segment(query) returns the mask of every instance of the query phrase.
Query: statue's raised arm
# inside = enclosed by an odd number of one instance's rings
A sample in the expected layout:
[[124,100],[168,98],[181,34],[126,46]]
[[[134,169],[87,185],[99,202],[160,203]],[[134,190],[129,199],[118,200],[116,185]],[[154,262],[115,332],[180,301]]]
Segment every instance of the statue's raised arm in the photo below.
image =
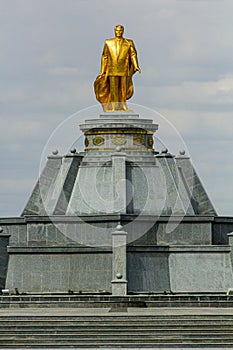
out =
[[101,71],[94,83],[94,88],[97,100],[101,103],[105,112],[129,112],[127,107],[126,100],[132,97],[133,93],[133,89],[132,76],[137,70],[140,74],[140,69],[138,65],[137,54],[133,40],[123,38],[124,27],[118,24],[115,28],[115,38],[109,39],[105,41],[104,47],[101,60]]

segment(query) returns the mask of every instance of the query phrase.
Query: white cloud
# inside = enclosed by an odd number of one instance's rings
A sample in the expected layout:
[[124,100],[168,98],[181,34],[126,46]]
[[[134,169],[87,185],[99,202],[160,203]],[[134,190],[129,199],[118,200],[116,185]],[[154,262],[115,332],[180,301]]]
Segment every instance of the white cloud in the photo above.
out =
[[196,137],[200,140],[216,141],[216,139],[224,141],[232,140],[233,113],[233,112],[221,112],[223,113],[208,111],[198,111],[166,109],[162,109],[161,112],[179,131],[181,135],[185,138],[192,138]]
[[151,99],[154,95],[154,100],[159,101],[161,109],[167,106],[175,108],[182,108],[187,109],[194,110],[198,108],[199,110],[206,109],[206,106],[210,108],[218,108],[218,110],[225,110],[228,106],[228,108],[232,108],[233,104],[233,75],[230,74],[224,77],[223,77],[216,81],[186,81],[182,82],[178,85],[150,87],[150,93]]

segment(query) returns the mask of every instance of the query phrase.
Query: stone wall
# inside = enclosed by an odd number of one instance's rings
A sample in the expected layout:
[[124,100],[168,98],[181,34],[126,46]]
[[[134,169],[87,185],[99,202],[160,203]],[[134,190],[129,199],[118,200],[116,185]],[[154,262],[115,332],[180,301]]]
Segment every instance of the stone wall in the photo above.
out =
[[[180,292],[225,292],[228,288],[232,288],[232,275],[231,248],[226,241],[226,234],[233,231],[233,218],[197,217],[174,218],[164,217],[156,218],[147,216],[138,218],[130,215],[105,215],[84,218],[58,216],[53,218],[53,223],[49,217],[29,217],[0,219],[0,225],[3,229],[0,244],[1,261],[0,276],[1,287],[6,286],[12,290],[16,288],[21,292],[29,292],[40,293],[77,291],[86,292],[111,291],[112,269],[112,258],[111,235],[116,226],[120,223],[128,233],[127,266],[128,292],[161,292],[165,291]],[[219,228],[224,228],[224,235],[218,235]],[[212,244],[218,240],[219,244]],[[169,232],[169,227],[174,229]]]
[[21,292],[47,293],[62,292],[68,293],[69,291],[82,292],[97,292],[103,290],[110,292],[111,288],[111,279],[112,275],[111,260],[111,252],[102,250],[89,249],[82,249],[74,248],[70,250],[66,249],[52,249],[46,250],[35,248],[30,250],[14,250],[13,247],[10,251],[10,257],[6,285],[11,291],[16,288]]

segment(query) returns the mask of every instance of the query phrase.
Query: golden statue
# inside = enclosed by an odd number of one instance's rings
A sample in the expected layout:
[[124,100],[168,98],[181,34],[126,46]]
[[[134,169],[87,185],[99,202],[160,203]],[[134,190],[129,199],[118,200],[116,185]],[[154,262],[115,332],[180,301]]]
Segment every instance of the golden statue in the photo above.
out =
[[104,111],[107,112],[129,112],[127,107],[126,100],[132,97],[133,93],[133,89],[132,76],[136,71],[141,72],[138,65],[136,49],[132,40],[123,38],[124,27],[118,24],[115,28],[115,38],[109,39],[105,41],[101,62],[101,71],[94,83],[94,88],[97,100],[101,103]]

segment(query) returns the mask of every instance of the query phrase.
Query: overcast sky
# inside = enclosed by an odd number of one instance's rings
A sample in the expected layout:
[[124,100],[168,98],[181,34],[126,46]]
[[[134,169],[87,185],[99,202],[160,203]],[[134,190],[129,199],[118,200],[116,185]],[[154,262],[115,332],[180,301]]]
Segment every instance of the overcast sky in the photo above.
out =
[[[130,101],[157,111],[178,130],[198,173],[208,192],[219,215],[233,215],[233,39],[233,0],[227,0],[48,0],[0,0],[0,125],[1,129],[0,140],[1,145],[0,152],[1,171],[0,182],[0,216],[18,216],[22,211],[38,177],[41,156],[48,139],[56,128],[63,122],[70,123],[68,117],[81,110],[97,104],[92,88],[93,82],[100,69],[100,57],[105,39],[113,36],[113,29],[116,24],[125,24],[125,36],[134,40],[137,50],[142,74],[134,76],[135,92],[134,96]],[[177,154],[180,146],[169,142],[170,138],[165,123],[161,122],[157,135],[168,146],[170,153]],[[98,105],[94,109],[98,114],[101,110]]]

